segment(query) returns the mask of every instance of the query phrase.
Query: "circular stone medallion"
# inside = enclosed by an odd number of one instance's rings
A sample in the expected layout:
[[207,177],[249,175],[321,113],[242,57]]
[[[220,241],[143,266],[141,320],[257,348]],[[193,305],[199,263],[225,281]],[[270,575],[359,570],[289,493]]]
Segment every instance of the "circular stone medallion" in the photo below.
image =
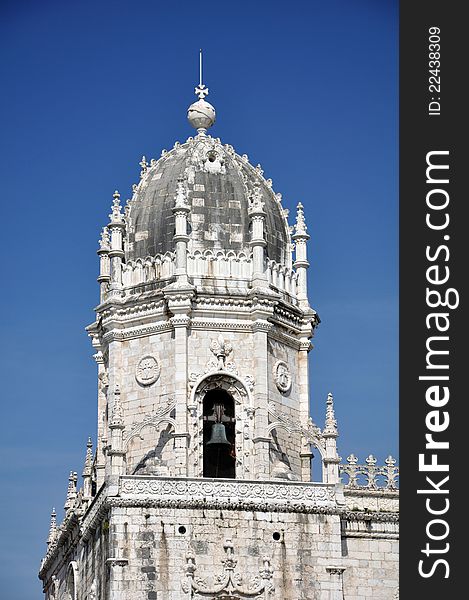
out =
[[148,355],[141,358],[137,366],[136,371],[136,379],[139,384],[146,386],[150,385],[156,382],[160,375],[160,367],[156,358],[152,355]]
[[288,392],[291,388],[292,383],[292,379],[290,371],[288,365],[283,361],[278,361],[274,364],[273,371],[274,379],[278,389],[283,393]]

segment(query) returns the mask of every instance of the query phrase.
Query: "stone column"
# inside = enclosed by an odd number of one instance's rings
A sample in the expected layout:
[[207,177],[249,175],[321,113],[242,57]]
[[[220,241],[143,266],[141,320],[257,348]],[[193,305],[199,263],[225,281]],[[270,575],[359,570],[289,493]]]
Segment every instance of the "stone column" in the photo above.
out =
[[175,476],[188,476],[188,446],[189,442],[188,419],[188,339],[190,324],[191,305],[194,292],[192,286],[179,287],[177,283],[169,286],[164,290],[169,310],[173,315],[170,320],[174,328],[174,382],[176,430],[173,435],[175,442]]
[[109,297],[120,297],[120,293],[122,288],[122,261],[124,257],[123,244],[123,233],[125,229],[125,223],[121,212],[120,195],[117,190],[113,195],[114,200],[112,208],[112,213],[109,215],[111,219],[108,228],[111,234],[111,249],[109,252],[109,257],[111,265],[111,271],[110,288]]
[[258,479],[268,479],[270,470],[270,438],[268,434],[268,427],[269,423],[268,414],[269,390],[268,355],[268,349],[267,345],[268,333],[273,326],[267,319],[273,315],[274,302],[268,302],[268,296],[262,293],[262,304],[259,295],[254,296],[251,317],[253,321],[252,327],[254,347],[253,356],[253,370],[255,374],[254,401],[255,414],[254,419],[254,471],[253,476]]
[[310,237],[307,231],[306,225],[304,217],[303,205],[300,202],[297,207],[297,217],[295,227],[295,232],[292,238],[295,242],[296,246],[296,259],[294,263],[294,266],[298,275],[298,285],[297,296],[299,301],[300,307],[305,308],[309,307],[309,304],[307,290],[307,270],[309,266],[309,263],[307,259],[307,247],[306,242]]
[[96,459],[95,466],[96,472],[96,483],[98,490],[104,481],[105,459],[105,448],[107,445],[107,431],[106,412],[107,400],[108,380],[101,341],[96,324],[96,322],[87,328],[88,334],[92,341],[92,345],[95,352],[93,356],[97,364],[98,369],[97,404],[98,408],[97,413],[97,426]]
[[91,438],[88,438],[86,454],[84,467],[82,475],[83,479],[83,501],[90,501],[92,497],[92,465],[93,461],[92,450],[92,443]]
[[100,304],[104,301],[107,293],[109,284],[111,277],[110,260],[109,255],[110,249],[110,237],[108,228],[104,227],[101,234],[101,238],[99,242],[99,248],[97,252],[100,259],[100,271],[97,280],[100,286]]
[[114,400],[112,410],[112,416],[109,424],[110,436],[110,447],[108,451],[109,463],[109,469],[108,474],[111,483],[110,488],[110,494],[117,493],[117,488],[119,476],[125,474],[125,454],[123,440],[124,421],[120,397],[120,388],[118,384],[114,384]]
[[[309,407],[309,367],[308,354],[312,346],[309,338],[311,334],[311,327],[304,327],[299,343],[298,358],[298,385],[299,391],[298,395],[300,419],[301,426],[307,429],[309,417],[310,412]],[[302,441],[302,447],[300,455],[301,463],[301,477],[302,481],[311,481],[311,461],[313,454],[309,445]]]
[[187,232],[187,217],[190,210],[187,200],[187,191],[184,178],[180,177],[177,183],[177,188],[175,200],[175,204],[172,210],[175,217],[175,234],[173,238],[176,250],[176,263],[175,267],[176,281],[180,284],[188,284],[187,261],[187,246],[189,239]]
[[259,185],[256,185],[250,195],[250,203],[248,211],[252,227],[250,244],[251,244],[253,255],[253,272],[252,287],[267,287],[267,280],[265,270],[265,250],[266,242],[264,238],[265,213],[263,209],[264,205]]
[[338,436],[337,423],[334,412],[333,397],[329,392],[326,403],[327,404],[326,413],[325,427],[323,431],[323,437],[325,441],[326,451],[323,461],[324,465],[324,482],[336,484],[340,482],[339,468],[340,460],[341,460],[337,452],[337,443],[336,441]]

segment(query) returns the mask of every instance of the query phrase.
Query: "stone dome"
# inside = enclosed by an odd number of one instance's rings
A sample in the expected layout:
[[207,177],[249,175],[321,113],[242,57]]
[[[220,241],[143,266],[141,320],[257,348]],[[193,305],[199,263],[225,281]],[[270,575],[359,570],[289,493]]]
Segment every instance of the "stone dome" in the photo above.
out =
[[161,158],[148,164],[142,159],[141,181],[134,188],[134,194],[127,207],[128,237],[125,250],[126,260],[141,259],[174,250],[175,219],[173,212],[178,177],[184,177],[187,187],[190,212],[188,216],[190,239],[188,245],[189,252],[209,250],[250,254],[250,219],[247,213],[253,192],[264,202],[266,257],[283,265],[288,265],[290,253],[290,233],[285,211],[281,205],[280,196],[272,191],[270,180],[264,179],[261,168],[251,166],[247,157],[238,155],[231,146],[221,144],[220,140],[201,134],[181,144],[177,142],[171,151],[163,151]]

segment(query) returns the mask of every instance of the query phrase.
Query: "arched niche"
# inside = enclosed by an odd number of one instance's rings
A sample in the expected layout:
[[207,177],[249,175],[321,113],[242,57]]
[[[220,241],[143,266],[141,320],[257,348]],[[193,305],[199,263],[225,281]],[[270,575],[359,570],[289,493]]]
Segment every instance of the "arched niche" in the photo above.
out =
[[233,397],[222,387],[209,389],[203,398],[203,476],[211,478],[229,478],[234,479],[236,475],[236,439],[235,416],[235,403]]
[[68,566],[66,578],[65,583],[65,600],[77,600],[77,584],[78,566],[75,561],[71,561]]
[[[245,381],[235,374],[222,371],[216,371],[203,376],[194,383],[189,401],[188,408],[190,415],[190,427],[191,441],[190,445],[189,476],[204,477],[204,436],[207,443],[208,428],[205,424],[204,413],[210,410],[212,400],[217,396],[225,399],[229,397],[233,403],[232,416],[234,420],[231,433],[234,434],[234,448],[230,449],[235,459],[235,470],[234,477],[239,479],[252,477],[253,444],[254,420],[253,400],[250,390],[249,382]],[[207,402],[203,403],[207,396]]]

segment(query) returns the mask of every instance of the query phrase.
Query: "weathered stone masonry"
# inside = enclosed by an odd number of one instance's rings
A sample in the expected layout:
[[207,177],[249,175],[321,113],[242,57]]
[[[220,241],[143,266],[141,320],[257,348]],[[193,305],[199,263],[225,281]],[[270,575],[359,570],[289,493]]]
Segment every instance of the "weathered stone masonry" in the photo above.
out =
[[[200,99],[189,108],[188,118],[198,134],[149,162],[142,158],[139,184],[134,185],[132,198],[122,207],[119,192],[114,193],[109,223],[103,229],[98,249],[100,298],[95,321],[88,328],[98,369],[98,415],[96,448],[88,441],[81,489],[75,471],[70,474],[62,523],[53,510],[45,557],[39,573],[47,600],[188,600],[215,599],[324,600],[393,599],[398,597],[398,468],[390,456],[381,467],[371,455],[361,465],[353,454],[343,463],[337,452],[338,431],[332,394],[327,397],[324,428],[317,427],[309,416],[308,352],[319,317],[309,304],[307,288],[307,230],[303,205],[298,205],[295,226],[290,227],[287,212],[261,168],[206,133],[215,120],[215,110],[204,98],[209,90],[202,85],[195,89]],[[312,449],[318,452],[322,468],[315,467],[315,482],[310,482]]]

